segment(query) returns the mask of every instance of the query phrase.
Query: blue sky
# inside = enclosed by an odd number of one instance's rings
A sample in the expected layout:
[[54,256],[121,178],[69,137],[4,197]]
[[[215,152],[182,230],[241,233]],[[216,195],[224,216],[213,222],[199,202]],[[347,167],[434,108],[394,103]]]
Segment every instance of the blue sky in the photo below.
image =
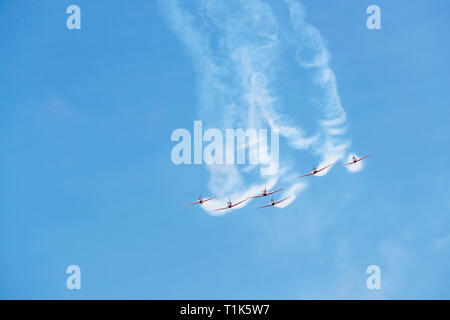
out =
[[[177,128],[192,129],[194,120],[202,120],[212,126],[228,117],[227,108],[215,99],[205,113],[200,70],[190,44],[175,29],[166,6],[150,1],[125,2],[94,1],[0,1],[0,146],[0,299],[277,299],[326,298],[397,299],[401,298],[450,299],[450,240],[449,129],[447,120],[450,115],[449,70],[450,47],[445,31],[449,29],[449,1],[303,1],[307,24],[316,27],[330,55],[329,66],[335,74],[337,89],[347,117],[345,138],[352,141],[347,153],[374,154],[365,161],[364,170],[354,174],[335,166],[324,177],[313,177],[287,208],[256,211],[257,201],[218,218],[199,208],[182,205],[217,189],[206,165],[174,165],[170,159],[172,131]],[[284,115],[307,132],[316,133],[320,112],[314,105],[314,75],[295,61],[295,49],[285,49],[273,88],[277,93]],[[302,174],[322,158],[310,150],[293,150],[281,136],[280,155],[292,174]],[[76,3],[82,11],[82,30],[66,29],[66,6]],[[382,30],[367,30],[365,9],[372,3],[381,7]],[[65,269],[72,264],[81,266],[82,290],[67,290]],[[373,263],[381,268],[382,290],[366,289],[366,268]],[[282,30],[288,17],[284,8],[270,4]],[[239,5],[216,9],[218,13],[229,12],[246,21]],[[185,12],[200,12],[197,3],[181,1]],[[225,88],[239,91],[234,82],[224,80]],[[192,18],[197,26],[203,26],[201,16]],[[222,54],[219,44],[214,53]],[[215,19],[228,21],[219,14]]]

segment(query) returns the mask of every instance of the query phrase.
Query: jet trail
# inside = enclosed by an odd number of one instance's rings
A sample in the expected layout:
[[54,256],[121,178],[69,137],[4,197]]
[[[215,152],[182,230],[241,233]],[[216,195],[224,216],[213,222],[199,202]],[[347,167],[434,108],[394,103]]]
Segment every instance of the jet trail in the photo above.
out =
[[[280,162],[279,172],[273,176],[255,176],[255,168],[232,165],[209,165],[210,180],[209,185],[210,191],[219,197],[202,207],[212,214],[213,207],[222,206],[230,197],[234,202],[262,191],[263,187],[285,186],[283,197],[292,196],[283,206],[289,205],[306,186],[305,182],[296,181],[294,177],[299,175],[299,152],[308,152],[317,157],[318,167],[343,159],[350,145],[350,141],[346,136],[346,117],[337,88],[336,77],[329,64],[330,56],[319,30],[307,22],[305,9],[301,3],[295,0],[272,3],[260,0],[200,0],[189,2],[174,0],[160,0],[160,5],[170,27],[183,44],[191,57],[196,70],[199,104],[198,115],[208,126],[216,128],[233,128],[278,129],[281,137],[291,150],[282,149],[283,158]],[[283,58],[287,53],[298,63],[298,73],[311,73],[310,82],[320,94],[321,99],[315,101],[313,111],[307,106],[293,106],[286,103],[288,99],[278,90],[280,75],[288,67]],[[316,132],[308,132],[292,119],[288,109],[294,107],[301,113],[316,113],[319,119]],[[283,11],[288,13],[288,21],[282,15]]]

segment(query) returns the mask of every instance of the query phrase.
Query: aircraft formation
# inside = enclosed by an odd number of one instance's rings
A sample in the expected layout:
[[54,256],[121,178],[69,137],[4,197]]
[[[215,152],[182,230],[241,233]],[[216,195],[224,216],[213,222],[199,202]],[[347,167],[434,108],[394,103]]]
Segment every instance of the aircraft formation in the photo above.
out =
[[[255,196],[249,197],[241,201],[233,203],[229,200],[225,207],[219,208],[213,211],[220,211],[230,209],[240,204],[245,202],[250,199],[265,197],[276,193],[282,190],[283,188],[268,192],[265,187],[264,190],[259,194]],[[297,177],[300,179],[308,176],[315,175],[320,172],[332,166],[335,163],[332,163],[319,169],[317,169],[314,167],[310,173]],[[292,197],[287,197],[280,200],[276,201],[272,198],[269,204],[262,206],[255,208],[260,209],[270,207],[274,207],[278,204]],[[342,167],[355,164],[370,156],[369,154],[359,159],[355,156],[352,156],[352,160],[340,166]],[[217,197],[204,198],[200,195],[197,201],[192,203],[187,203],[184,205],[193,205],[197,204],[202,205],[206,202],[213,199]]]

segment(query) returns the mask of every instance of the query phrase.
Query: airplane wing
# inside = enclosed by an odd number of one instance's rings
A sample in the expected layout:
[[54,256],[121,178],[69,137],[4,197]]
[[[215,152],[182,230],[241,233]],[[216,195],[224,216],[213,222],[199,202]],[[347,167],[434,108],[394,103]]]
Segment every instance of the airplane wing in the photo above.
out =
[[203,200],[203,202],[205,202],[216,198],[216,196]]
[[275,205],[280,203],[290,198],[291,197],[286,197],[288,198],[285,198],[276,202],[275,201]]
[[266,196],[273,194],[282,190],[283,190],[281,187],[280,189],[273,191],[269,193],[268,192]]
[[257,207],[257,209],[258,209],[274,206],[271,204],[263,206],[260,207]]
[[213,211],[218,211],[223,210],[231,208],[227,206],[227,207],[216,209]]
[[358,161],[360,161],[370,156],[372,154],[370,154],[366,155],[366,156],[359,159]]
[[312,175],[315,173],[311,173],[304,175],[297,178],[301,178]]
[[258,209],[269,207],[272,207],[274,205],[270,204],[268,205],[262,206],[260,207],[255,208]]
[[317,172],[319,172],[331,166],[333,164],[330,164],[322,168],[317,170]]
[[187,205],[199,204],[198,200],[197,202],[191,203],[184,204]]
[[249,198],[245,199],[232,205],[232,207],[234,207],[248,200],[248,199]]
[[252,199],[255,198],[263,197],[263,195],[259,195],[250,197],[248,197]]

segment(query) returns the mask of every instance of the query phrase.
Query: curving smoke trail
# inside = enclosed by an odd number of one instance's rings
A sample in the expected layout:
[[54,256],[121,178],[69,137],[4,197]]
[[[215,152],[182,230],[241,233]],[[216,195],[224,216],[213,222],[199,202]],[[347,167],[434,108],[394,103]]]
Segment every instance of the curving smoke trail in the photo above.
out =
[[[260,0],[199,0],[187,3],[177,0],[161,0],[160,5],[173,31],[184,44],[192,58],[197,72],[199,107],[198,113],[208,126],[218,128],[267,128],[279,130],[280,135],[293,150],[308,150],[320,158],[320,166],[342,159],[350,145],[349,140],[344,138],[346,115],[341,103],[337,88],[335,76],[329,65],[330,55],[318,30],[306,21],[304,7],[296,0],[286,0],[282,3],[273,4]],[[226,200],[238,201],[258,193],[265,187],[272,188],[279,182],[290,185],[282,196],[291,196],[289,201],[284,202],[283,206],[289,205],[306,186],[305,182],[298,181],[288,161],[282,160],[277,175],[266,177],[256,174],[258,165],[243,168],[233,165],[209,165],[210,179],[208,188],[219,197],[203,207],[212,214],[212,209],[223,205]],[[292,120],[284,105],[284,96],[278,91],[280,75],[286,68],[282,57],[287,54],[296,59],[300,69],[311,74],[310,81],[321,97],[314,102],[317,109],[313,112],[321,117],[313,134],[309,134]],[[250,140],[249,144],[258,142]],[[328,170],[320,173],[325,175]]]

